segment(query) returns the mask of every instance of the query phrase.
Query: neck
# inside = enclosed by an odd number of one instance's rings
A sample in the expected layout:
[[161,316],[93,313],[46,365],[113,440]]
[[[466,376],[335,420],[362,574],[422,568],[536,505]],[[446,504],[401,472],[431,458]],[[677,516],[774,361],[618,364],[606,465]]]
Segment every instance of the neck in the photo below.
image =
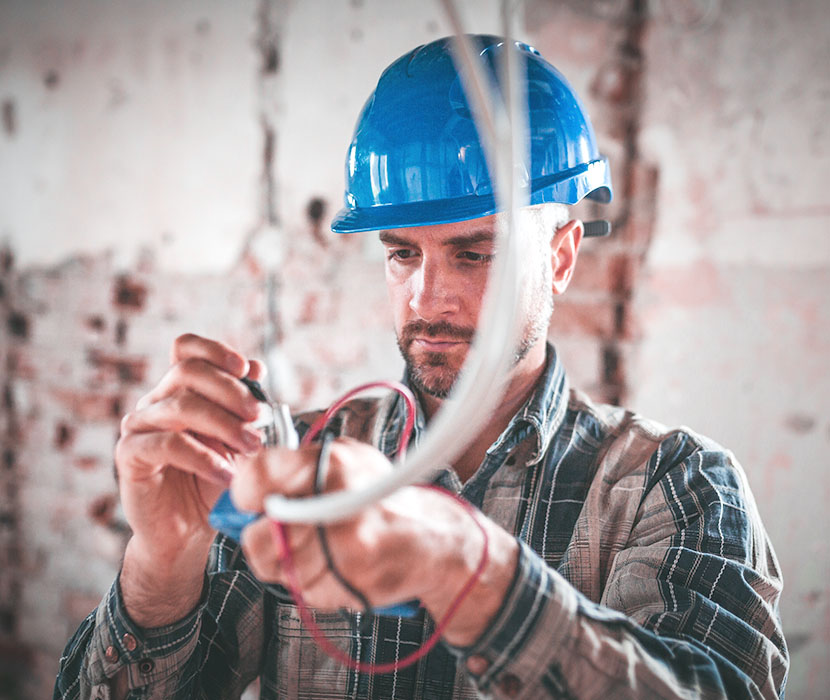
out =
[[[467,481],[477,470],[484,458],[486,451],[496,440],[530,396],[545,368],[545,343],[541,341],[535,344],[524,358],[512,368],[504,394],[488,420],[478,434],[452,465],[463,482]],[[446,400],[427,395],[420,395],[428,423]]]

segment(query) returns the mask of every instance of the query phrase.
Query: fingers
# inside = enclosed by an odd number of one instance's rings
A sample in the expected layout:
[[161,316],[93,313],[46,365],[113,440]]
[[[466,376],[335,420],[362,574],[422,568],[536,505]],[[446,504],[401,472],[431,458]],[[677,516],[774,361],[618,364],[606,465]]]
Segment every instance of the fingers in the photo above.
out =
[[116,446],[115,461],[121,480],[142,481],[147,480],[155,476],[168,466],[189,473],[226,488],[232,480],[234,468],[231,463],[194,436],[180,432],[148,432],[146,433],[132,433],[121,437]]
[[266,371],[265,365],[258,360],[253,360],[249,360],[249,370],[247,377],[255,381],[261,381],[265,377]]
[[[276,533],[272,522],[268,518],[263,517],[246,527],[243,531],[241,544],[247,560],[257,578],[263,581],[288,583],[284,563],[286,555],[283,545]],[[326,569],[326,564],[320,553],[316,538],[316,528],[308,526],[297,525],[285,528],[293,564],[301,586],[317,579]]]
[[184,387],[223,407],[232,413],[248,421],[256,419],[259,411],[259,404],[246,386],[233,375],[200,358],[186,358],[173,365],[156,386],[146,395],[140,399],[136,406],[139,410],[174,394]]
[[[362,602],[342,585],[332,573],[320,547],[319,536],[315,527],[295,525],[285,528],[290,554],[283,549],[283,544],[275,532],[273,524],[266,518],[262,518],[245,528],[242,537],[242,545],[246,560],[255,576],[261,581],[277,583],[289,588],[294,584],[298,586],[307,604],[320,608],[361,607]],[[290,556],[293,577],[289,575],[288,556]]]
[[191,431],[221,441],[237,452],[251,454],[259,450],[261,446],[260,433],[245,422],[216,403],[189,389],[180,389],[170,396],[150,404],[146,408],[127,414],[122,421],[122,430],[123,434],[157,431]]
[[229,346],[218,341],[205,338],[188,332],[176,338],[171,351],[171,364],[175,364],[185,359],[196,358],[204,360],[238,378],[245,377],[249,370],[249,363],[244,356]]
[[[242,457],[236,460],[238,475],[233,484],[233,499],[241,507],[255,511],[263,510],[265,497],[273,492],[290,497],[307,496],[313,493],[318,460],[321,448],[319,444],[312,444],[293,450],[274,448],[262,450],[252,457],[246,458]],[[323,491],[331,491],[358,488],[370,483],[391,469],[391,464],[385,456],[372,446],[347,437],[341,437],[331,442]]]
[[240,508],[254,512],[264,511],[264,500],[270,493],[279,493],[285,495],[307,495],[313,492],[313,479],[316,462],[320,449],[320,445],[311,445],[292,450],[275,447],[260,451],[252,456],[240,456],[236,461],[237,475],[232,485],[232,497],[235,504]]

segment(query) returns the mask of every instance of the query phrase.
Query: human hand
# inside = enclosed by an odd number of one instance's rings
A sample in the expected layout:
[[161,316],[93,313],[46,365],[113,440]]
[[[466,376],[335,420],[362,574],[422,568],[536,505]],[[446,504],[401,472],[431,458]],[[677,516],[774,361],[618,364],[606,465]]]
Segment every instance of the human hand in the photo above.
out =
[[171,352],[171,366],[159,383],[123,418],[115,455],[122,505],[134,535],[127,549],[133,558],[162,569],[167,565],[181,562],[183,558],[192,553],[195,567],[201,559],[201,569],[214,533],[207,521],[208,514],[219,495],[229,484],[234,471],[233,454],[256,452],[260,447],[260,435],[248,423],[258,415],[258,403],[239,379],[246,376],[256,380],[262,373],[263,367],[222,343],[186,333],[175,340]]
[[[406,486],[348,519],[325,526],[325,535],[334,565],[341,576],[376,608],[418,598],[436,619],[441,619],[481,563],[485,531],[489,541],[487,566],[444,635],[456,644],[474,639],[498,608],[514,571],[518,549],[514,539],[480,514],[472,515],[471,509],[436,491]],[[232,498],[240,509],[262,512],[266,495],[304,496],[311,495],[320,447],[312,445],[293,451],[274,448],[237,461],[238,472],[232,484]],[[317,609],[359,608],[362,602],[338,580],[330,568],[322,547],[316,525],[293,524],[284,526],[294,575],[306,604]],[[392,469],[386,457],[370,446],[345,437],[332,442],[324,491],[360,488]],[[263,517],[243,530],[242,543],[251,570],[261,580],[290,586],[283,545],[275,536],[273,524]]]

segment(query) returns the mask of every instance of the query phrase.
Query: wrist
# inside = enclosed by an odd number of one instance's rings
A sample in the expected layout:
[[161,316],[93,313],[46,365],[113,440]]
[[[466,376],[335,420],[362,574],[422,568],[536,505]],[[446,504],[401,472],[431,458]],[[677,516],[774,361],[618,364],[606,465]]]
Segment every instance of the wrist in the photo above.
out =
[[210,542],[194,542],[176,552],[163,553],[147,547],[135,535],[127,544],[119,580],[123,602],[130,617],[138,626],[148,628],[158,627],[173,623],[190,613],[197,605],[201,597]]
[[436,621],[440,622],[453,605],[461,592],[476,575],[486,549],[486,562],[480,574],[455,611],[444,630],[443,637],[450,644],[461,647],[472,645],[484,632],[501,607],[513,580],[518,560],[519,548],[515,538],[506,532],[479,512],[473,514],[468,512],[464,514],[468,520],[474,516],[483,530],[476,528],[463,528],[464,532],[478,531],[479,537],[468,536],[434,571],[440,571],[435,588],[422,598],[422,602]]

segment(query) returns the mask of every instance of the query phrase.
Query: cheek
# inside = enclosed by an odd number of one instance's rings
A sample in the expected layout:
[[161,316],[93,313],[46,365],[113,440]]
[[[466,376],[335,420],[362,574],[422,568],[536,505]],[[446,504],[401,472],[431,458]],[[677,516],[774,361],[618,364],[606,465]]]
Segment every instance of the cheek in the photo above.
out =
[[484,274],[476,278],[467,281],[463,288],[461,296],[465,314],[469,318],[473,325],[478,325],[478,321],[484,302],[487,290],[487,278]]
[[388,300],[393,314],[393,318],[396,330],[399,330],[405,319],[411,296],[410,288],[405,277],[401,275],[392,273],[387,266],[385,274]]
[[544,266],[528,271],[523,281],[519,307],[520,313],[527,318],[534,318],[539,315],[546,313],[552,302],[553,295],[552,288],[552,272],[549,266]]

